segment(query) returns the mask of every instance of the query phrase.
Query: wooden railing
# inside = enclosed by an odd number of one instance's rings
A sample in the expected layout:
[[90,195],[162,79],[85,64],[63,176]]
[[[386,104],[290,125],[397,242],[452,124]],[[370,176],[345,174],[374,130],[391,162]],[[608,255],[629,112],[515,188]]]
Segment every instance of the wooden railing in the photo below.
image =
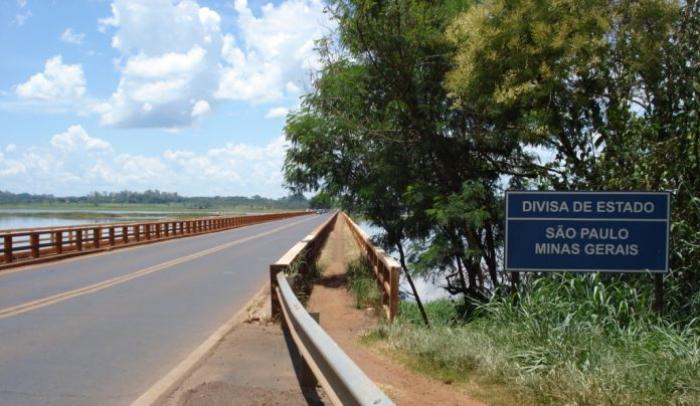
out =
[[290,335],[300,357],[301,369],[299,373],[300,386],[314,388],[317,384],[321,385],[332,404],[340,406],[394,406],[392,400],[369,378],[325,331],[299,301],[288,280],[293,269],[301,277],[310,270],[331,230],[342,214],[336,213],[326,222],[294,246],[270,267],[270,277],[272,308],[273,317],[280,320],[285,329]]
[[285,212],[280,213],[225,217],[190,218],[188,219],[141,222],[96,224],[75,226],[29,229],[0,230],[0,270],[10,267],[88,253],[194,235],[235,228],[243,226],[308,214],[304,212]]
[[392,322],[399,310],[399,280],[401,268],[399,263],[380,248],[374,246],[367,235],[348,215],[343,212],[341,216],[346,223],[359,247],[368,260],[372,267],[373,272],[382,293],[382,304],[388,319]]

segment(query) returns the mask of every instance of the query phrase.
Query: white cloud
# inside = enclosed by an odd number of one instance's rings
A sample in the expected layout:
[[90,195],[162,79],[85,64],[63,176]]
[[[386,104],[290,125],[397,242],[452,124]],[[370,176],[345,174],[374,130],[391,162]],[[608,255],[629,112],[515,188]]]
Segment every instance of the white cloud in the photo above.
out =
[[62,132],[53,136],[47,144],[28,147],[0,148],[0,182],[4,189],[36,193],[81,194],[96,190],[133,190],[158,189],[178,192],[190,195],[252,195],[257,194],[276,197],[286,194],[282,186],[281,170],[287,145],[282,135],[265,144],[257,145],[231,143],[202,151],[184,150],[167,150],[159,154],[135,154],[118,151],[105,140],[90,134],[79,125],[75,125]]
[[257,18],[244,0],[235,3],[240,39],[221,31],[221,15],[211,9],[201,6],[194,0],[114,0],[111,5],[111,15],[98,21],[101,31],[113,30],[112,45],[121,55],[119,66],[121,77],[117,88],[109,99],[92,110],[101,115],[101,124],[122,127],[156,127],[175,128],[188,126],[208,109],[214,99],[239,100],[254,103],[278,101],[286,97],[298,98],[300,85],[308,81],[309,71],[319,67],[313,52],[314,41],[324,35],[329,19],[324,13],[322,0],[287,0],[276,6],[270,4],[263,6],[261,15]]
[[[0,108],[42,108],[44,112],[72,110],[79,114],[97,114],[102,125],[126,128],[156,127],[175,130],[189,126],[209,111],[213,105],[233,100],[254,104],[275,102],[276,106],[297,104],[299,95],[319,63],[313,51],[314,43],[333,27],[321,0],[285,0],[276,5],[270,4],[262,6],[260,13],[254,13],[245,1],[235,1],[237,36],[222,31],[222,17],[215,11],[192,0],[112,0],[110,15],[98,20],[99,30],[111,36],[111,45],[119,54],[114,63],[120,76],[117,85],[110,96],[97,101],[88,95],[82,64],[65,65],[60,55],[49,59],[44,70],[13,88],[18,100],[0,103]],[[60,37],[66,42],[80,44],[85,41],[85,34],[67,28]],[[282,111],[273,109],[269,111],[273,117]]]
[[200,117],[210,112],[211,108],[208,102],[204,100],[198,100],[194,105],[191,113],[192,117]]
[[211,190],[205,193],[232,194],[239,190],[244,194],[282,195],[281,185],[283,181],[281,171],[287,144],[283,136],[279,136],[263,146],[229,143],[222,147],[210,149],[203,153],[197,153],[190,151],[178,151],[166,150],[163,155],[164,160],[181,177],[191,182],[200,182]]
[[33,75],[25,82],[16,86],[15,91],[20,98],[34,100],[38,100],[47,102],[66,103],[73,102],[81,98],[85,94],[86,88],[86,82],[81,64],[71,65],[63,64],[62,55],[57,55],[47,60],[45,64],[44,71]]
[[67,28],[61,35],[61,40],[67,43],[78,45],[82,45],[84,41],[85,35],[84,33],[73,32],[72,28]]
[[244,100],[255,103],[274,101],[287,96],[297,96],[299,84],[308,82],[310,72],[319,68],[319,62],[313,50],[315,41],[325,35],[332,25],[327,15],[323,13],[323,3],[319,0],[287,0],[276,6],[270,3],[262,7],[262,15],[257,18],[244,0],[236,0],[234,5],[238,15],[238,26],[241,32],[241,41],[240,45],[232,35],[226,35],[221,57],[227,62],[216,96],[223,99]]
[[96,110],[101,116],[101,124],[122,127],[182,127],[190,125],[195,118],[204,114],[218,83],[219,55],[221,46],[220,17],[216,12],[191,0],[185,0],[175,3],[169,0],[117,0],[112,3],[112,15],[99,21],[101,29],[105,30],[111,27],[116,29],[112,39],[112,46],[122,54],[121,76],[118,87],[111,97]]
[[265,116],[265,118],[273,119],[274,118],[284,118],[288,114],[289,110],[288,108],[282,107],[276,107],[271,109],[270,109]]
[[110,143],[102,139],[89,136],[87,132],[79,125],[72,125],[65,132],[54,135],[50,140],[51,145],[65,152],[72,152],[80,150],[87,151],[111,151],[112,149]]

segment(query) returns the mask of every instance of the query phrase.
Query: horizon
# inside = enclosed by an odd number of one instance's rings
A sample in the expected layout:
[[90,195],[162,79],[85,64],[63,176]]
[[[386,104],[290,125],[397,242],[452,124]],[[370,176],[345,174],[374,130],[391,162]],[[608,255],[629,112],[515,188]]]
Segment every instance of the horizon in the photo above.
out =
[[[163,194],[175,195],[179,197],[187,199],[194,198],[234,198],[261,199],[280,200],[299,196],[290,192],[282,197],[273,197],[262,195],[213,195],[209,196],[193,195],[188,195],[177,192],[173,192],[155,189],[138,190],[100,191],[92,191],[85,194],[77,195],[58,195],[50,193],[13,192],[5,190],[0,190],[0,195],[6,193],[17,196],[18,195],[29,195],[33,197],[48,197],[58,199],[71,199],[88,198],[95,194],[99,194],[102,196],[106,196],[115,195],[121,193],[125,193],[144,194],[148,192],[157,192]],[[301,195],[307,200],[310,198],[304,194]]]
[[282,132],[286,114],[299,106],[301,96],[309,89],[311,76],[320,68],[313,43],[333,30],[321,0],[232,1],[208,0],[127,0],[49,3],[30,0],[11,0],[0,5],[0,37],[15,39],[0,44],[0,55],[5,63],[0,65],[0,117],[6,129],[0,137],[0,188],[11,192],[72,196],[85,195],[95,191],[163,189],[191,196],[268,196],[276,199],[290,194],[283,186],[282,166],[287,145]]

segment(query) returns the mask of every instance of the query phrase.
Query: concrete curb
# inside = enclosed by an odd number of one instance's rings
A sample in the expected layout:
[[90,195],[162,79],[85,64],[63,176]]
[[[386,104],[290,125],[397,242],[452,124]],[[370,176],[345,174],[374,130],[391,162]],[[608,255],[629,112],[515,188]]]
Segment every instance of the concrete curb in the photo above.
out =
[[133,406],[140,406],[153,405],[162,402],[178,388],[194,371],[198,367],[211,355],[221,342],[234,328],[246,321],[250,309],[266,303],[270,290],[269,283],[265,283],[263,287],[239,310],[183,360],[152,386],[131,404]]

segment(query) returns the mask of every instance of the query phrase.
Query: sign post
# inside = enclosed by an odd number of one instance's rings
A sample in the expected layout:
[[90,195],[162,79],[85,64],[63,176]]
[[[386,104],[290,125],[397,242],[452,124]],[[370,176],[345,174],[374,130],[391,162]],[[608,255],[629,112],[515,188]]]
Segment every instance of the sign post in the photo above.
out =
[[[580,192],[506,191],[506,219],[505,270],[509,272],[546,271],[655,273],[656,299],[662,301],[662,274],[668,272],[668,254],[670,219],[670,192]],[[662,304],[656,303],[658,310]]]

